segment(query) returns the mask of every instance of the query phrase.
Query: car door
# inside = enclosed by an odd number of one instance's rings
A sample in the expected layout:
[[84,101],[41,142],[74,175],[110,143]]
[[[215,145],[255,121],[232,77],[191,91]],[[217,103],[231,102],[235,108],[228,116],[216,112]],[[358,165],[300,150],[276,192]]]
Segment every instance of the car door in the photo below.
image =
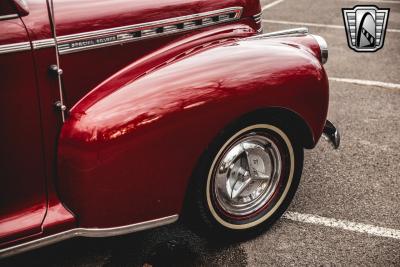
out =
[[45,215],[47,206],[44,169],[39,103],[31,45],[25,28],[12,1],[2,0],[0,6],[0,128],[0,244],[39,233],[41,229],[41,225]]

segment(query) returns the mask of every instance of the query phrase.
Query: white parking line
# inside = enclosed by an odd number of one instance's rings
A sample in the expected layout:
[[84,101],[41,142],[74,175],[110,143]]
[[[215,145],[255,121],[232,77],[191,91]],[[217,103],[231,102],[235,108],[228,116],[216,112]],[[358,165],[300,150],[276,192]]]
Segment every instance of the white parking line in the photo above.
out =
[[379,1],[375,0],[356,0],[354,1],[363,2],[368,2],[376,4],[386,4],[384,3],[393,4],[400,4],[400,1],[396,0],[398,1],[382,0],[377,0]]
[[284,1],[285,0],[279,0],[275,1],[262,7],[262,11],[263,11],[272,7]]
[[[321,27],[339,29],[344,29],[344,26],[338,25],[320,24],[316,23],[300,22],[283,21],[279,20],[273,20],[263,19],[262,21],[264,22],[277,24],[294,25],[304,26]],[[389,32],[400,33],[400,30],[398,29],[388,29],[385,31]]]
[[313,23],[299,22],[283,21],[277,20],[273,20],[263,19],[262,21],[264,22],[277,24],[294,25],[310,26],[319,27],[323,27],[339,29],[344,29],[344,26],[336,25],[330,25]]
[[361,223],[357,223],[345,220],[339,220],[337,219],[324,217],[316,215],[304,214],[296,212],[287,212],[281,217],[283,218],[298,222],[308,223],[312,224],[319,225],[351,231],[356,232],[362,233],[366,233],[370,235],[389,238],[400,239],[400,230],[393,229],[375,226]]
[[400,84],[393,83],[389,83],[377,81],[365,80],[355,79],[345,78],[329,77],[329,80],[332,81],[349,83],[361,85],[371,86],[375,86],[388,88],[395,89],[400,89]]

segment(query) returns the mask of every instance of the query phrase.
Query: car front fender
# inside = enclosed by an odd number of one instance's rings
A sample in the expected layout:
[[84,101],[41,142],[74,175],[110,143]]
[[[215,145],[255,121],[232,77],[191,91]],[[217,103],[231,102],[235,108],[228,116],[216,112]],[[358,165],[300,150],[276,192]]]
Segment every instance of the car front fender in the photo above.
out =
[[135,68],[135,76],[129,67],[98,87],[71,109],[69,117],[62,128],[58,148],[58,186],[61,198],[77,216],[80,225],[84,227],[107,227],[124,225],[180,213],[190,176],[200,156],[218,133],[227,125],[236,119],[255,110],[277,107],[291,111],[301,117],[309,127],[314,145],[321,135],[326,119],[328,104],[328,81],[325,71],[313,50],[303,44],[312,41],[312,36],[302,36],[297,43],[293,39],[227,39],[194,48],[149,68]]

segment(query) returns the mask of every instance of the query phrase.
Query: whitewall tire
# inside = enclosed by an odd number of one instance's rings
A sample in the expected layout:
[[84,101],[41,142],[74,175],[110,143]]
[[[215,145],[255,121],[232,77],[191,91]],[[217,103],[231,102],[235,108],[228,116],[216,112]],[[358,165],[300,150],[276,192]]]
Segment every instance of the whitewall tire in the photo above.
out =
[[204,155],[198,168],[195,173],[195,192],[193,201],[192,212],[197,213],[197,220],[208,233],[227,234],[233,237],[241,237],[260,232],[272,225],[283,213],[290,203],[298,186],[303,165],[303,148],[297,140],[294,133],[277,121],[270,122],[254,121],[242,122],[227,128],[216,138]]

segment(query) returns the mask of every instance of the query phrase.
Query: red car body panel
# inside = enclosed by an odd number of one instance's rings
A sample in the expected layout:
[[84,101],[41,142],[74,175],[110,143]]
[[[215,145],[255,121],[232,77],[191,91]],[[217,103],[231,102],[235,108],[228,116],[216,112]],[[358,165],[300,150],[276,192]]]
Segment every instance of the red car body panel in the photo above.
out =
[[313,37],[305,36],[265,39],[244,39],[257,33],[261,26],[252,17],[261,12],[259,0],[207,1],[166,0],[159,3],[151,1],[104,0],[98,1],[54,0],[56,34],[61,37],[201,13],[231,7],[243,7],[240,20],[164,36],[60,55],[65,103],[68,109],[66,121],[62,122],[60,114],[53,106],[60,98],[57,77],[49,73],[49,67],[57,62],[55,44],[45,47],[36,47],[42,40],[54,40],[45,0],[29,0],[29,13],[19,11],[20,17],[0,21],[0,46],[27,41],[32,48],[26,51],[0,54],[0,71],[1,79],[0,98],[2,110],[0,123],[8,130],[1,133],[1,166],[6,176],[1,178],[0,235],[0,249],[52,235],[78,227],[87,228],[108,228],[129,225],[180,213],[190,178],[199,158],[213,139],[226,125],[248,113],[271,108],[286,110],[301,118],[310,130],[311,148],[319,140],[325,123],[328,105],[328,80],[321,64],[319,45]]
[[[94,90],[71,110],[70,117],[62,129],[59,145],[59,187],[61,196],[78,217],[80,225],[87,227],[106,227],[133,223],[179,213],[182,205],[186,187],[199,157],[220,131],[231,122],[245,114],[270,107],[282,107],[297,113],[309,123],[317,139],[322,132],[327,111],[328,91],[320,88],[327,88],[327,77],[317,58],[306,50],[276,41],[256,40],[232,41],[227,39],[226,43],[211,44],[172,60],[156,69],[134,64]],[[126,76],[137,78],[116,90],[115,81],[125,80]]]
[[[193,1],[178,0],[156,1],[132,1],[92,0],[88,1],[54,0],[54,6],[55,18],[57,26],[57,36],[63,36],[129,25],[133,25],[151,21],[156,21],[168,18],[188,15],[236,6],[244,7],[242,15],[243,19],[260,12],[260,3],[255,0],[240,0],[218,1],[201,0]],[[145,55],[154,51],[169,43],[173,42],[182,36],[182,33],[161,37],[156,40],[151,39],[119,45],[63,55],[60,58],[62,67],[64,71],[64,81],[66,104],[72,106],[91,89],[122,68]],[[32,10],[30,15],[23,18],[31,34],[33,41],[51,37],[45,1],[41,0],[36,0],[29,4]],[[193,32],[186,32],[185,35],[193,34]],[[109,59],[111,54],[113,60]]]
[[[46,212],[46,193],[44,171],[44,162],[41,142],[42,132],[40,125],[40,114],[38,94],[36,84],[35,71],[32,54],[29,50],[15,54],[0,54],[0,72],[2,77],[0,87],[0,123],[3,129],[0,131],[1,151],[0,167],[1,171],[0,188],[0,242],[7,242],[31,234],[39,233],[42,221]],[[0,20],[0,28],[2,32],[0,36],[0,45],[12,42],[24,42],[29,40],[26,30],[19,17],[9,20]],[[21,157],[26,157],[35,161],[25,160]]]

